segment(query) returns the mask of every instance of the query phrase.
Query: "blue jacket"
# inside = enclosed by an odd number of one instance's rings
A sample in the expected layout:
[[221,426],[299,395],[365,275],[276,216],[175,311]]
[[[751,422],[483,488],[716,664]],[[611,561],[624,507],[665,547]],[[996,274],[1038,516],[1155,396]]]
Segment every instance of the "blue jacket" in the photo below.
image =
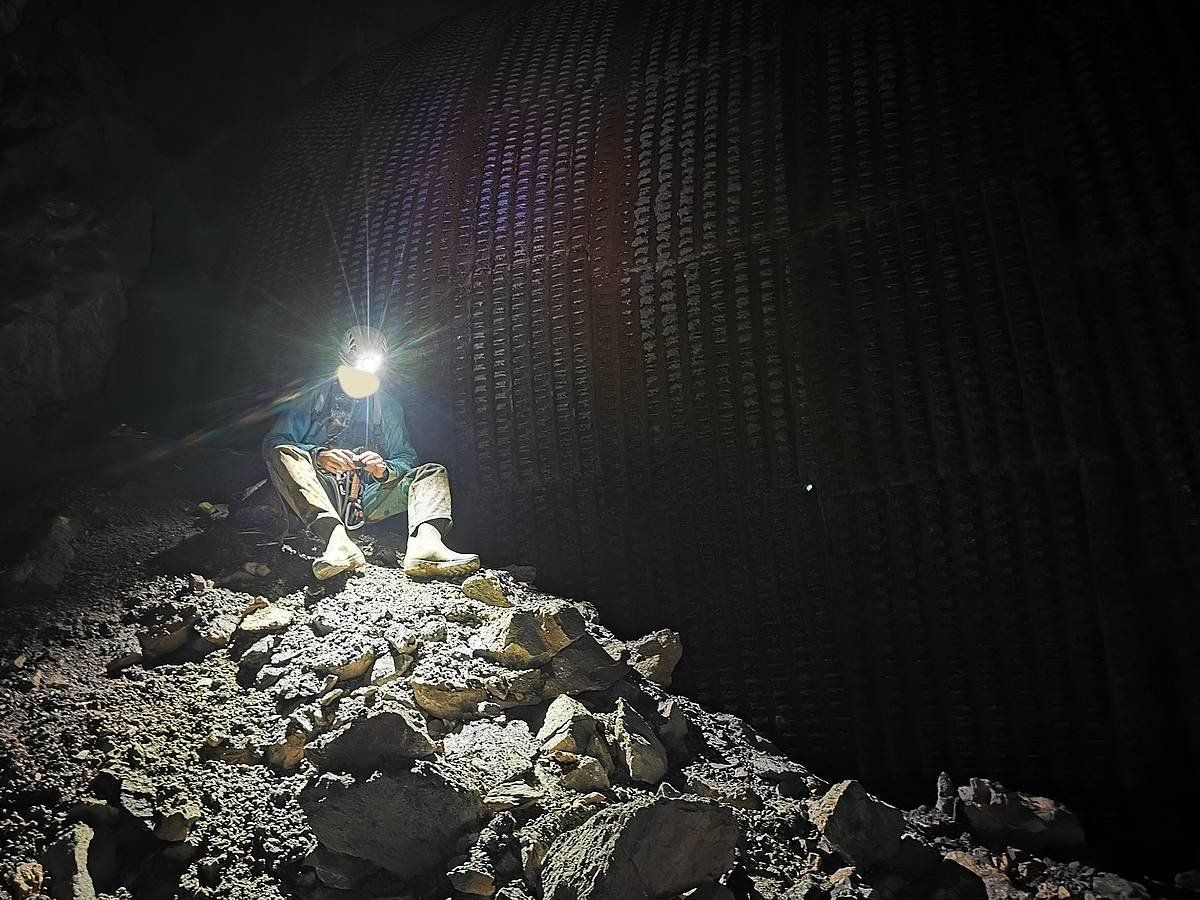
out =
[[[386,461],[390,475],[381,481],[382,486],[394,484],[417,464],[417,457],[409,438],[403,407],[396,395],[382,388],[374,397],[359,401],[338,445],[347,448],[362,446],[379,453]],[[332,379],[287,402],[261,443],[264,455],[276,446],[290,444],[309,452],[328,447],[328,435],[326,431],[327,400],[333,383]],[[370,421],[371,408],[377,397],[380,411],[378,442],[383,446],[372,446],[376,441]]]

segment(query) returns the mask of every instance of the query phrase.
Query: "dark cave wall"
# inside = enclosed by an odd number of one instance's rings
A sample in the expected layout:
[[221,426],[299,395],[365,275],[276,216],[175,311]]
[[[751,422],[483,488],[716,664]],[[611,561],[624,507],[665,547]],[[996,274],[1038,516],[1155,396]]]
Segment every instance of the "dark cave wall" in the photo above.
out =
[[[347,11],[318,1],[271,0],[250,6],[230,0],[186,5],[123,0],[0,0],[0,395],[0,487],[21,491],[29,458],[45,461],[119,422],[169,426],[208,415],[211,404],[177,386],[205,384],[206,348],[196,340],[228,291],[231,227],[228,216],[243,188],[227,165],[238,128],[279,119],[303,87],[351,59],[429,27],[435,20],[470,4],[468,0],[363,0]],[[166,371],[188,376],[168,383],[153,376]],[[171,367],[190,355],[182,373]]]
[[248,185],[236,303],[211,332],[223,356],[217,383],[284,385],[311,364],[329,322],[366,297],[368,247],[372,301],[408,339],[402,366],[422,447],[454,467],[462,536],[493,562],[535,562],[546,586],[594,599],[624,628],[678,627],[688,649],[682,686],[704,703],[734,710],[778,735],[817,768],[902,794],[941,769],[990,775],[1082,803],[1096,822],[1130,807],[1166,767],[1194,762],[1200,731],[1194,609],[1200,558],[1200,392],[1196,209],[1200,199],[1196,67],[1171,7],[1092,4],[817,3],[576,0],[458,19],[421,44],[380,53],[331,82],[278,134],[263,130],[264,165],[244,160]]

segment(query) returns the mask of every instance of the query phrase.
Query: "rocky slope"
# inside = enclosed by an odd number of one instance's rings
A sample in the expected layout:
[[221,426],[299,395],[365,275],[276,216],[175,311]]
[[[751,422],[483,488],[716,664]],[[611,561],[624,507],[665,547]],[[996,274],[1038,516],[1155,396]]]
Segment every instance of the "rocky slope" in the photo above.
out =
[[324,585],[312,583],[304,541],[275,545],[250,529],[256,493],[244,504],[197,506],[196,483],[179,459],[107,489],[81,488],[63,502],[40,544],[9,564],[7,624],[0,646],[0,898],[228,898],[232,900],[477,897],[618,900],[655,897],[803,899],[864,897],[1020,898],[1025,897],[1136,898],[1171,894],[1168,885],[1138,884],[1070,860],[1086,853],[1083,827],[1067,809],[978,779],[960,787],[943,778],[933,806],[904,813],[852,781],[831,784],[782,753],[734,716],[712,714],[667,690],[682,649],[670,630],[625,642],[603,627],[593,606],[545,595],[528,568],[489,570],[460,584],[409,581],[394,565],[403,539],[385,531],[367,538],[372,564],[360,575]]

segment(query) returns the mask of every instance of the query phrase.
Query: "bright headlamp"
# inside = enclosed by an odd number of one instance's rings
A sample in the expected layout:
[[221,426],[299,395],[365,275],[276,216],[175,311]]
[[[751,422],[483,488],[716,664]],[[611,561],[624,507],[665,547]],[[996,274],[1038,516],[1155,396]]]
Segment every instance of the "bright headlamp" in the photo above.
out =
[[354,367],[362,371],[373,374],[377,373],[382,364],[382,359],[380,355],[375,353],[368,353],[359,355],[354,363]]

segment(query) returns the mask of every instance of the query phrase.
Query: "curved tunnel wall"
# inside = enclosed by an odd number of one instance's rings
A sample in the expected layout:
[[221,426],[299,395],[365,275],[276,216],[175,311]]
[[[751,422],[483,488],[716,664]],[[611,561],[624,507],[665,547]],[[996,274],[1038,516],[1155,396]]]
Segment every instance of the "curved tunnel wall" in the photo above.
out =
[[[285,343],[318,336],[348,293],[363,305],[369,280],[373,307],[418,344],[409,373],[420,445],[452,466],[464,535],[493,562],[534,562],[546,585],[595,600],[623,628],[678,627],[687,650],[682,686],[703,702],[741,712],[833,775],[853,771],[882,792],[949,768],[961,777],[981,772],[1114,811],[1167,765],[1194,760],[1200,731],[1194,607],[1200,552],[1200,389],[1196,211],[1200,193],[1195,64],[1164,8],[1134,10],[1122,3],[993,4],[981,13],[944,1],[793,4],[768,0],[569,0],[468,16],[347,70],[316,93],[271,144],[244,222],[242,308]],[[283,381],[277,354],[261,373]]]

